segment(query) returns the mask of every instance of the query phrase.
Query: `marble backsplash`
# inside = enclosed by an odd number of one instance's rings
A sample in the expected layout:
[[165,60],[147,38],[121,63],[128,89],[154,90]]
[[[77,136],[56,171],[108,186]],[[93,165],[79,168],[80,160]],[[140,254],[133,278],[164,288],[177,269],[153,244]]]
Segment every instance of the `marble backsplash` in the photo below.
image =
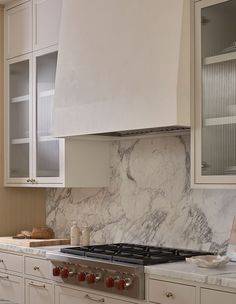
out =
[[148,138],[139,140],[126,140],[112,143],[111,152],[111,182],[109,188],[95,189],[49,189],[47,193],[47,224],[52,227],[58,237],[68,237],[72,220],[77,220],[80,227],[88,225],[92,227],[91,243],[125,242],[207,250],[224,250],[227,245],[233,218],[236,213],[236,190],[190,190],[190,135],[181,136]]

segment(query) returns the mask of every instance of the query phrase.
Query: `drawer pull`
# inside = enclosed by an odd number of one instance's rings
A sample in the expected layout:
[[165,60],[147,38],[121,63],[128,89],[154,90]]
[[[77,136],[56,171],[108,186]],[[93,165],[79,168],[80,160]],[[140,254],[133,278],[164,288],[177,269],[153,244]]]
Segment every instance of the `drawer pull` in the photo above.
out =
[[9,276],[4,276],[0,275],[0,279],[2,279],[9,280]]
[[37,271],[35,270],[39,270],[41,269],[37,266],[34,266],[34,270]]
[[35,282],[30,282],[29,285],[34,287],[41,288],[46,288],[46,285],[44,284],[41,285],[37,284],[33,283]]
[[4,263],[4,260],[0,259],[0,263]]
[[171,292],[166,292],[165,295],[167,298],[173,298],[173,293]]
[[104,298],[98,299],[92,298],[90,295],[86,294],[85,297],[86,298],[92,301],[97,302],[101,302],[99,303],[103,302],[101,303],[105,302],[105,299]]

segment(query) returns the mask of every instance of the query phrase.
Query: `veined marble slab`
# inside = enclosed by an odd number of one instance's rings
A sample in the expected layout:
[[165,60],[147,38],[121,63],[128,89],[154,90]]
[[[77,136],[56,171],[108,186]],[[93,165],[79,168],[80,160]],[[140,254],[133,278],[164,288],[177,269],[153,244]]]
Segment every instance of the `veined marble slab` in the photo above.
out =
[[111,148],[111,178],[109,187],[100,189],[82,189],[78,188],[50,189],[47,193],[47,225],[54,229],[57,237],[69,237],[71,222],[75,219],[80,227],[91,226],[91,243],[104,243],[125,242],[148,245],[182,248],[189,249],[225,252],[228,244],[233,219],[236,214],[236,190],[199,190],[190,188],[190,136],[157,137],[138,140],[132,139],[114,142]]
[[46,257],[46,253],[49,251],[55,251],[61,249],[59,248],[64,248],[69,246],[71,245],[55,246],[36,247],[24,247],[10,244],[0,243],[0,250],[7,251],[15,253],[31,255],[35,255],[41,257]]
[[231,262],[224,266],[217,268],[212,269],[204,268],[200,268],[194,265],[183,262],[177,262],[175,263],[171,263],[148,266],[145,267],[145,273],[151,275],[155,275],[160,276],[167,279],[176,279],[189,281],[203,283],[225,287],[236,288],[236,263]]

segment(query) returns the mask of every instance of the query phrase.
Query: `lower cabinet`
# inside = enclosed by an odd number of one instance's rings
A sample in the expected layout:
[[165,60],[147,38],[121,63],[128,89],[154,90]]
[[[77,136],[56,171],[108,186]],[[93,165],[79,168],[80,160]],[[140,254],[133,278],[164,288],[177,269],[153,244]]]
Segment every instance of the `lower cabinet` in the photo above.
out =
[[222,303],[229,304],[235,304],[236,302],[236,294],[222,291],[213,290],[209,289],[201,288],[201,304],[212,304],[210,303],[219,304],[224,304]]
[[65,287],[55,286],[55,304],[90,304],[96,302],[100,303],[115,304],[132,304],[131,302],[123,301],[106,297],[91,293],[90,292],[88,293],[80,291]]
[[28,304],[53,304],[54,302],[54,295],[53,286],[54,285],[43,282],[32,280],[26,279],[25,282],[25,292],[26,292],[25,296],[26,300],[25,303]]
[[0,298],[10,301],[15,303],[24,304],[24,285],[23,278],[17,276],[11,275],[4,273],[0,273]]
[[171,303],[176,304],[195,304],[196,302],[196,287],[194,286],[180,284],[163,281],[151,279],[149,281],[149,288],[148,292],[149,296],[149,301],[153,303],[163,304],[167,304]]

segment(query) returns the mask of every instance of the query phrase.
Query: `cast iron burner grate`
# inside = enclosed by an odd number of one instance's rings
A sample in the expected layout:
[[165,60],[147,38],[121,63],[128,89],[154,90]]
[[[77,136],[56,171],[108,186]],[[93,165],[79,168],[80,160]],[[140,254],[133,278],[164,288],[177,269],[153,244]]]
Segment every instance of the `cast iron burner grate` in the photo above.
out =
[[179,249],[172,248],[158,247],[140,245],[123,243],[116,243],[118,244],[99,245],[79,247],[73,247],[65,248],[61,249],[61,252],[75,255],[88,257],[98,259],[102,259],[109,260],[115,262],[129,263],[133,264],[146,265],[150,265],[170,262],[183,261],[187,257],[195,256],[200,255],[212,254],[213,253],[199,251]]

